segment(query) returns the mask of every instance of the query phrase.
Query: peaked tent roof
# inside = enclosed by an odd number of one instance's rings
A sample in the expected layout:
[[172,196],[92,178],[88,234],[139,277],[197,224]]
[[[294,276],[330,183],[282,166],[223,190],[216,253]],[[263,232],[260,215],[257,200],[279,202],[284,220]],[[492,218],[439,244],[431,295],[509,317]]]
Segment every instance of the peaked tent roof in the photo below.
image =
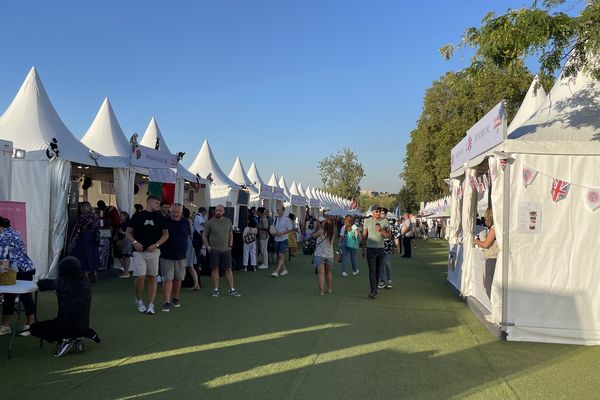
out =
[[286,195],[289,199],[290,195],[289,189],[288,187],[284,177],[282,175],[279,179],[278,184],[279,182],[279,187],[283,188],[285,196]]
[[47,159],[46,151],[52,141],[56,139],[60,158],[73,162],[89,165],[98,165],[102,167],[124,167],[122,159],[106,157],[99,154],[95,155],[96,161],[92,156],[91,150],[77,139],[73,135],[63,122],[53,106],[35,68],[32,67],[15,97],[0,119],[0,138],[13,142],[15,148],[27,150],[27,159]]
[[129,158],[130,154],[130,145],[116,117],[108,97],[106,97],[103,102],[94,120],[81,140],[81,142],[95,151],[99,152],[107,156],[113,156]]
[[260,186],[265,185],[264,181],[260,175],[254,162],[253,162],[250,167],[248,171],[247,175],[251,181],[252,181],[255,186]]
[[304,197],[308,197],[307,194],[304,189],[301,183],[298,183],[297,186],[298,191],[300,195]]
[[207,140],[206,139],[192,164],[189,168],[189,170],[206,178],[210,174],[212,181],[215,185],[229,186],[231,188],[239,188],[239,186],[226,175],[219,166],[214,156]]
[[294,180],[290,186],[290,194],[298,196],[301,196],[299,192],[298,188],[295,181]]
[[246,173],[239,157],[237,157],[231,170],[228,176],[231,180],[235,182],[239,185],[243,185],[247,187],[251,192],[258,193],[258,189],[249,178]]
[[274,172],[271,176],[271,177],[268,184],[269,185],[276,188],[280,188],[278,181],[277,175]]
[[155,117],[152,117],[146,130],[141,140],[140,139],[140,144],[151,148],[155,148],[157,140],[159,140],[159,150],[165,151],[171,154],[173,154],[169,148],[156,121]]
[[539,78],[536,74],[516,114],[508,127],[507,132],[509,134],[519,127],[535,113],[543,104],[547,96],[547,94],[543,87],[540,85],[536,92],[535,86],[539,83]]
[[528,119],[510,134],[504,144],[505,151],[538,154],[567,154],[596,155],[600,154],[600,83],[588,74],[582,71],[574,78],[566,78],[561,74],[560,78],[555,84],[539,109]]

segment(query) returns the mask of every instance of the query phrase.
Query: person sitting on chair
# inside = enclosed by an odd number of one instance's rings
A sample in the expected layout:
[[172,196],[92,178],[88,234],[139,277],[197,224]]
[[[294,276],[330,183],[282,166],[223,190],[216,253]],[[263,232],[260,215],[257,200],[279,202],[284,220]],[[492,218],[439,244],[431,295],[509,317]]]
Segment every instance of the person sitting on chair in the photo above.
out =
[[49,290],[55,290],[58,302],[58,310],[57,317],[53,320],[34,322],[30,328],[30,333],[34,336],[49,342],[57,342],[58,344],[54,357],[60,357],[72,351],[79,352],[85,351],[83,338],[89,338],[100,344],[99,336],[89,325],[89,317],[91,305],[91,286],[82,269],[80,261],[76,258],[71,256],[63,259],[58,263],[59,276],[58,280],[45,279],[38,282],[40,291]]

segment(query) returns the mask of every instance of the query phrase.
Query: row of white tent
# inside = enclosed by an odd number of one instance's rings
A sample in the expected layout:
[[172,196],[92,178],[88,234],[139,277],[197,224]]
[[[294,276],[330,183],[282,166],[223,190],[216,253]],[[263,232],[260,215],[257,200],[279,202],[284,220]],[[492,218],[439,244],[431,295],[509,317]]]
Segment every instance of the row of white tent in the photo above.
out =
[[308,208],[316,214],[326,210],[348,209],[350,201],[330,194],[318,188],[305,187],[294,181],[289,187],[283,176],[272,175],[268,183],[263,181],[255,164],[246,172],[238,157],[227,176],[218,165],[207,140],[203,144],[198,154],[188,169],[181,165],[181,154],[176,155],[171,152],[154,117],[140,141],[135,134],[129,140],[122,130],[108,99],[104,100],[92,124],[81,140],[76,139],[63,122],[54,108],[36,71],[32,68],[14,99],[0,119],[0,199],[26,202],[28,252],[36,265],[38,277],[54,276],[56,265],[64,245],[67,229],[69,196],[80,193],[80,187],[72,184],[84,176],[97,180],[96,191],[98,196],[104,196],[104,186],[99,182],[107,183],[118,208],[131,213],[134,203],[144,203],[145,193],[140,187],[151,182],[174,184],[175,189],[174,200],[192,206],[214,206],[220,204],[234,208],[236,222],[240,206],[268,206],[273,212],[277,204],[282,204],[299,213]]
[[[495,144],[465,157],[465,151],[472,148],[474,133],[487,132],[480,123],[489,118],[489,114],[471,129],[463,141],[453,149],[452,160],[463,157],[465,162],[458,166],[453,165],[451,177],[452,201],[449,238],[450,248],[448,279],[464,297],[476,299],[490,314],[491,321],[498,324],[509,340],[549,342],[595,345],[600,344],[600,237],[597,233],[600,225],[600,213],[590,201],[590,193],[598,193],[600,186],[600,83],[583,71],[574,78],[560,76],[548,95],[541,87],[535,89],[537,79],[533,82],[516,116],[507,128],[505,118],[498,115],[489,126],[502,122],[503,137]],[[486,173],[492,175],[490,202],[493,211],[496,240],[500,248],[490,298],[483,287],[484,262],[481,251],[472,245],[475,235],[475,218],[479,195],[470,182]]]

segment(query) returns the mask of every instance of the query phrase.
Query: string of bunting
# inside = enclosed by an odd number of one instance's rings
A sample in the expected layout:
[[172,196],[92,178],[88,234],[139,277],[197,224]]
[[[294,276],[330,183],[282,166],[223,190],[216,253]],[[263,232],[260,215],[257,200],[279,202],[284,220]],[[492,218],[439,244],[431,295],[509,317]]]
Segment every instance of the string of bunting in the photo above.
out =
[[[538,175],[543,175],[552,179],[552,183],[549,193],[553,202],[556,203],[568,197],[571,186],[581,187],[586,190],[585,199],[586,203],[591,210],[597,210],[600,206],[600,188],[590,187],[571,183],[565,180],[554,177],[539,171],[528,165],[523,164],[521,170],[522,182],[525,188],[531,185]],[[491,183],[497,179],[498,175],[497,164],[503,172],[508,164],[508,159],[499,159],[496,163],[492,163],[489,170],[484,174],[476,178],[472,176],[468,175],[468,181],[471,188],[481,194],[490,187]],[[465,183],[467,178],[459,186],[453,188],[453,195],[461,200],[465,191]]]

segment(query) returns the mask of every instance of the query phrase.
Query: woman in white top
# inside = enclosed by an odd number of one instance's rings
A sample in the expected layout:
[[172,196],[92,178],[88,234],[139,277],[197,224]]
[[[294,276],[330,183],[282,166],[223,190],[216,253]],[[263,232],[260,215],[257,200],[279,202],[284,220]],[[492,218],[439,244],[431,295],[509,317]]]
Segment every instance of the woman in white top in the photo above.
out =
[[244,229],[243,234],[243,239],[244,243],[243,248],[243,263],[244,271],[248,271],[248,262],[250,258],[250,270],[255,272],[257,267],[256,252],[256,239],[258,234],[258,230],[257,225],[255,218],[251,217],[248,221],[247,225]]
[[327,293],[332,293],[332,273],[331,269],[334,261],[334,255],[333,246],[335,233],[334,222],[332,218],[328,217],[320,227],[311,234],[312,238],[316,239],[316,245],[314,255],[314,264],[317,269],[318,275],[318,282],[320,295],[325,294],[325,275],[327,278]]

